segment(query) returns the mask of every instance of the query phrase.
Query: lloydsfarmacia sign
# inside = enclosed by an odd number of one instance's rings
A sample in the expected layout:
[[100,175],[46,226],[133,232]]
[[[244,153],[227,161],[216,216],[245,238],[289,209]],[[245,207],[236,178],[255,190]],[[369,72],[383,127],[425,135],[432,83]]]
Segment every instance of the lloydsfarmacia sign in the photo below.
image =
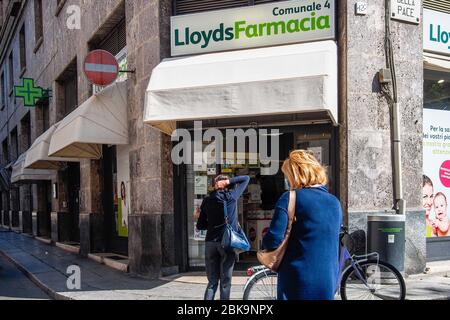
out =
[[175,16],[171,18],[171,50],[172,56],[184,55],[267,46],[331,39],[335,39],[335,0],[330,0],[286,1],[254,6],[237,8],[194,14]]
[[424,45],[424,51],[432,52],[440,54],[440,53],[450,55],[450,15],[443,13],[434,11],[427,9],[423,9],[423,25],[424,31],[423,35]]

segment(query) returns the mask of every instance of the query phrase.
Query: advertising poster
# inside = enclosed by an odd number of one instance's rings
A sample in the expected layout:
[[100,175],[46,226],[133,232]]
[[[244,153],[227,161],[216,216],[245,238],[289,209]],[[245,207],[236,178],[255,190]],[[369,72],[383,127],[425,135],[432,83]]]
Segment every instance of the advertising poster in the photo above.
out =
[[118,221],[117,225],[118,231],[118,235],[121,237],[128,237],[128,218],[130,211],[130,176],[129,153],[129,146],[127,145],[122,146],[118,144],[117,149],[117,186],[118,194]]
[[441,237],[450,236],[450,223],[448,213],[448,202],[450,199],[450,111],[429,109],[424,109],[423,142],[423,166],[424,170],[423,183],[423,206],[426,212],[426,220],[427,224],[426,233],[427,237]]
[[323,165],[322,152],[322,147],[309,147],[308,150],[312,152],[317,160],[317,161]]
[[[194,225],[194,240],[199,241],[204,241],[206,237],[206,230],[197,230],[197,223],[195,220]],[[203,199],[194,199],[194,211],[198,214],[200,214],[200,209]]]
[[208,182],[208,177],[206,176],[195,176],[194,185],[194,191],[195,195],[206,195],[208,191],[208,185],[207,180]]

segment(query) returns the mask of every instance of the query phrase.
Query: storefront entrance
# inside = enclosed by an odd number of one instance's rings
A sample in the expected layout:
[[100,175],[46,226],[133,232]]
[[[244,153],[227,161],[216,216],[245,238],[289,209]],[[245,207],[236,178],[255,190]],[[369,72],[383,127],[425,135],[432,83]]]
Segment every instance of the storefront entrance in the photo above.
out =
[[42,201],[41,207],[42,211],[37,211],[37,235],[41,237],[51,239],[51,222],[52,200],[52,194],[51,181],[43,181],[38,184],[39,201]]
[[106,252],[128,256],[128,238],[123,236],[120,231],[122,219],[119,219],[119,213],[118,198],[119,198],[117,190],[117,146],[103,146],[103,168],[104,190],[103,202],[104,214],[105,246]]
[[[261,247],[262,239],[269,227],[277,200],[286,190],[285,180],[280,168],[283,160],[287,158],[290,151],[296,149],[306,149],[312,151],[323,165],[327,168],[329,179],[328,189],[334,194],[336,189],[336,149],[334,128],[331,124],[313,125],[288,125],[273,127],[258,127],[258,129],[267,129],[269,133],[271,129],[279,129],[279,134],[271,135],[270,139],[278,138],[279,150],[278,171],[272,175],[265,175],[265,167],[259,162],[255,164],[230,164],[225,163],[213,166],[184,165],[176,170],[179,174],[179,190],[185,194],[176,200],[177,212],[185,216],[180,219],[186,230],[179,230],[183,239],[178,247],[185,257],[184,262],[187,270],[204,269],[205,232],[201,232],[196,229],[196,221],[193,214],[207,194],[212,191],[212,181],[217,174],[225,174],[231,177],[242,175],[248,175],[251,179],[248,187],[238,203],[238,212],[239,222],[244,229],[251,243],[251,251],[240,255],[236,268],[244,269],[251,265],[257,264],[256,253]],[[226,157],[236,157],[238,152],[235,148],[233,156],[226,152]],[[249,151],[248,139],[245,158],[249,159]],[[225,138],[225,128],[221,128],[222,134]],[[231,126],[226,129],[234,128]]]
[[80,211],[79,203],[80,183],[80,163],[68,163],[67,173],[68,193],[68,207],[70,215],[70,221],[71,225],[70,232],[70,242],[79,243],[80,241],[79,215]]

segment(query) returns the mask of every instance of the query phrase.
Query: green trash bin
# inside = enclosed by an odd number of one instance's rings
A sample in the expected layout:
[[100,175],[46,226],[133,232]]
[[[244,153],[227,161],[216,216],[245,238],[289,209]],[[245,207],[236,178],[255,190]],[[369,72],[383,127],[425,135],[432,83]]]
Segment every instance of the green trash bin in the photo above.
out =
[[396,214],[377,214],[375,215],[369,215],[367,222],[368,223],[367,230],[367,253],[377,252],[379,255],[379,259],[392,265],[402,273],[404,270],[405,244],[405,216]]

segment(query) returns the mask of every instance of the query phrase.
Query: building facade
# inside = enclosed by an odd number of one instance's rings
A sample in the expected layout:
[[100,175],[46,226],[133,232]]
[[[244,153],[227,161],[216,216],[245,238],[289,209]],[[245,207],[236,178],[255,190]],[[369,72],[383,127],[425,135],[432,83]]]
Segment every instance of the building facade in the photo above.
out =
[[[396,73],[402,152],[400,168],[403,192],[399,193],[392,139],[392,108],[379,81],[379,72],[387,66],[385,3],[371,1],[363,13],[356,12],[356,1],[189,1],[135,1],[131,0],[81,1],[3,0],[0,37],[0,89],[1,195],[2,225],[101,261],[108,262],[132,273],[154,277],[203,267],[204,235],[196,231],[193,215],[216,173],[251,175],[251,186],[239,206],[240,219],[251,239],[253,252],[259,248],[259,241],[270,220],[276,200],[285,189],[283,176],[276,166],[275,174],[266,174],[271,158],[264,159],[260,149],[239,150],[236,146],[226,150],[225,162],[217,164],[174,163],[173,151],[180,139],[169,136],[174,128],[193,135],[198,132],[195,121],[202,121],[201,136],[213,128],[225,138],[230,129],[256,130],[258,136],[253,144],[271,143],[278,159],[284,159],[293,148],[310,149],[327,168],[330,182],[327,188],[341,200],[345,221],[352,231],[366,230],[368,214],[400,212],[405,202],[406,232],[405,273],[421,273],[425,267],[428,252],[437,252],[433,256],[443,258],[450,254],[445,236],[427,241],[422,178],[426,170],[423,142],[425,105],[436,102],[443,111],[448,104],[444,87],[432,90],[434,78],[446,87],[449,53],[424,48],[425,17],[423,7],[419,7],[419,21],[411,22],[392,20],[389,26]],[[117,58],[121,72],[115,84],[105,88],[93,86],[84,74],[84,58],[96,49],[106,50]],[[24,86],[24,79],[31,79],[45,93],[28,108],[13,88]],[[425,8],[447,16],[450,11],[446,1],[424,1]],[[254,252],[240,256],[240,265],[255,263]],[[229,20],[240,34],[241,40],[225,28]],[[241,153],[245,154],[242,163],[233,162]],[[238,22],[226,19],[240,15],[244,17]],[[362,235],[361,248],[365,249],[365,239]],[[276,26],[268,27],[275,16]],[[424,50],[431,53],[424,61]]]
[[[125,119],[120,119],[123,127],[127,129],[131,197],[129,205],[133,209],[128,216],[127,228],[119,233],[117,218],[117,194],[112,180],[117,174],[113,159],[118,156],[114,146],[106,147],[97,143],[96,150],[102,155],[88,154],[85,158],[71,157],[69,163],[57,157],[56,177],[48,175],[37,177],[43,180],[25,180],[25,176],[18,176],[19,184],[6,186],[2,194],[3,224],[18,230],[20,212],[27,227],[23,231],[86,256],[90,253],[114,252],[129,265],[129,271],[145,275],[157,274],[163,267],[174,267],[173,239],[172,168],[168,156],[170,139],[142,124],[142,112],[145,90],[152,70],[162,58],[169,56],[168,41],[168,30],[171,2],[93,1],[87,3],[76,1],[2,1],[2,101],[4,106],[1,112],[2,160],[6,180],[11,178],[12,164],[40,138],[44,144],[49,143],[43,135],[51,130],[91,97],[96,90],[83,75],[83,65],[86,54],[95,49],[104,49],[116,55],[121,54],[127,69],[136,71],[129,74],[125,96],[127,103]],[[49,97],[36,101],[36,107],[26,108],[21,100],[13,97],[13,85],[20,85],[22,78],[34,78],[35,85],[49,90]],[[23,54],[27,60],[26,68],[20,64]],[[25,48],[20,47],[24,36]],[[19,145],[19,137],[25,137]]]

